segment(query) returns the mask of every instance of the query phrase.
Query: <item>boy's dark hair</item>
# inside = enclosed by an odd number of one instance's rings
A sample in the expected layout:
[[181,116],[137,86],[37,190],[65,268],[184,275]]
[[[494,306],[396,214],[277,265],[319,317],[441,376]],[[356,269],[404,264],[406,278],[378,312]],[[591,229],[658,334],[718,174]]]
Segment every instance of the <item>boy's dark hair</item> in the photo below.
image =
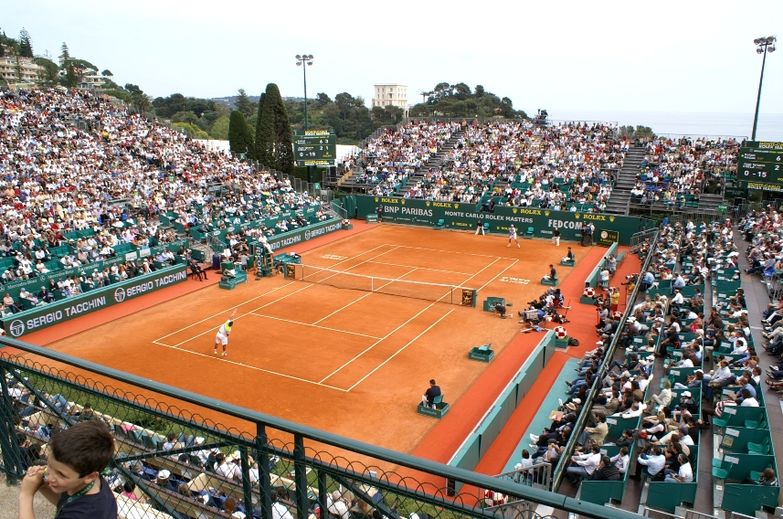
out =
[[79,423],[54,435],[50,441],[51,452],[56,460],[67,465],[77,472],[81,478],[95,472],[100,472],[109,464],[114,454],[115,449],[113,436],[105,424],[97,420]]

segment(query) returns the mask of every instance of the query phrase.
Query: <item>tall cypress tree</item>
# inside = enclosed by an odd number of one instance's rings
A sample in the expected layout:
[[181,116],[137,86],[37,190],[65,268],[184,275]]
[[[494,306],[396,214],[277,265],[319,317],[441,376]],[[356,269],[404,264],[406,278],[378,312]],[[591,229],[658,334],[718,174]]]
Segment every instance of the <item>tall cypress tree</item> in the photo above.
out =
[[254,158],[260,162],[263,166],[269,167],[273,167],[272,160],[272,152],[274,145],[274,113],[270,102],[267,103],[266,94],[262,93],[260,97],[257,118],[257,122],[255,134],[254,152]]
[[233,154],[242,154],[248,152],[248,143],[245,137],[248,132],[247,131],[246,122],[243,114],[239,110],[235,110],[230,113],[228,136],[230,149]]
[[293,159],[292,138],[288,115],[278,87],[275,83],[269,83],[266,89],[266,96],[267,102],[272,108],[274,119],[274,137],[275,141],[273,161],[272,167],[282,172],[289,173],[293,170]]

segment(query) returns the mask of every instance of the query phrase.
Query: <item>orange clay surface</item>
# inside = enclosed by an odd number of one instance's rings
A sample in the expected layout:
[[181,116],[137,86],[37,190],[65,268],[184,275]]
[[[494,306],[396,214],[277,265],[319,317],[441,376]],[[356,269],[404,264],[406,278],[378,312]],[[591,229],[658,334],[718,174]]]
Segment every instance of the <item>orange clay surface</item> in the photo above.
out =
[[[391,225],[368,225],[356,222],[354,231],[342,231],[295,247],[305,264],[370,276],[466,286],[480,290],[476,308],[334,287],[276,276],[258,281],[250,273],[248,282],[228,291],[218,288],[214,271],[207,282],[189,281],[23,338],[23,340],[190,391],[366,442],[444,462],[448,460],[543,336],[535,333],[520,334],[515,312],[545,291],[539,280],[555,263],[576,329],[568,330],[583,341],[573,355],[580,356],[595,339],[589,325],[595,321],[591,307],[577,308],[584,280],[606,249],[572,244],[577,261],[576,269],[558,266],[568,244],[557,247],[545,240],[519,240],[521,248],[507,246],[507,238]],[[442,421],[418,414],[414,410],[430,378],[436,378],[452,408]],[[216,329],[233,314],[235,319],[227,358],[212,354]],[[505,297],[512,317],[504,320],[480,309],[487,296]],[[489,365],[467,359],[470,347],[490,343],[498,356]],[[482,468],[490,473],[513,453],[499,445],[495,462]],[[520,428],[538,406],[531,403],[517,419]],[[248,424],[207,414],[211,419],[243,429]],[[544,385],[537,392],[539,400],[546,394]],[[623,264],[630,271],[635,257]],[[516,444],[510,436],[504,443]]]

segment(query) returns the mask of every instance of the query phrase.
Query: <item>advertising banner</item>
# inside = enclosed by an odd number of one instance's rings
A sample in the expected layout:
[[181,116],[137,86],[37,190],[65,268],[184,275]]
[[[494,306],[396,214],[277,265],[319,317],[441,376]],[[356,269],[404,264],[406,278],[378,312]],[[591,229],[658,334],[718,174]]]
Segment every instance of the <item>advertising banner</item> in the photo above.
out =
[[4,321],[3,325],[6,332],[10,337],[16,338],[39,330],[124,301],[186,280],[187,276],[185,264],[179,264],[158,270],[144,276],[140,276],[121,283],[117,283],[76,296],[52,303],[43,305],[11,315]]
[[571,212],[528,207],[495,207],[493,212],[482,212],[476,205],[454,202],[441,202],[393,197],[379,197],[356,195],[356,214],[358,218],[364,218],[369,214],[380,214],[384,222],[401,223],[434,227],[442,221],[446,228],[468,230],[474,230],[479,225],[488,224],[489,232],[506,234],[510,225],[514,225],[521,237],[531,228],[535,237],[551,237],[554,229],[560,229],[561,237],[566,240],[579,240],[581,236],[581,228],[588,222],[592,222],[598,231],[599,236],[606,233],[608,243],[614,235],[621,244],[629,244],[631,236],[638,231],[653,226],[653,222],[647,219],[607,214]]

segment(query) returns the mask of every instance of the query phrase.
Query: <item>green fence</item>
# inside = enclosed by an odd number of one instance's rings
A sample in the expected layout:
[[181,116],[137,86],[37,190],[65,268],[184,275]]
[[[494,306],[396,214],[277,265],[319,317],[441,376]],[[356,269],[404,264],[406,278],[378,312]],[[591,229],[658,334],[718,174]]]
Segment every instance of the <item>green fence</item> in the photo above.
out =
[[[84,419],[102,420],[113,429],[118,451],[104,475],[116,494],[121,517],[185,518],[190,517],[230,517],[225,510],[229,499],[249,517],[271,518],[273,502],[279,517],[282,506],[298,518],[325,516],[337,497],[342,498],[354,517],[399,519],[414,514],[433,518],[496,517],[533,519],[543,517],[535,511],[538,503],[554,508],[558,518],[574,512],[583,517],[615,519],[638,518],[637,514],[581,502],[573,498],[374,446],[212,399],[12,339],[1,338],[0,345],[0,464],[9,482],[17,482],[31,462],[30,445],[44,446],[48,428],[68,427]],[[509,505],[486,508],[482,499],[484,488],[509,495]],[[234,461],[230,475],[212,468],[212,461],[221,454]],[[143,500],[131,500],[119,495],[120,488],[129,481]],[[45,365],[50,361],[76,368],[78,374]],[[230,421],[242,423],[242,431],[221,425]],[[455,481],[462,489],[456,493],[445,482]],[[20,355],[9,351],[7,345],[24,352]],[[26,447],[20,447],[20,434]],[[201,418],[208,413],[212,420]]]
[[450,465],[471,470],[475,468],[491,446],[526,395],[554,352],[555,348],[554,334],[551,330],[546,333],[533,352],[526,360],[479,422],[476,427],[466,439],[450,461]]
[[92,312],[183,281],[187,279],[186,265],[181,264],[157,270],[151,273],[82,294],[13,314],[2,323],[7,334],[12,337],[18,337]]
[[595,225],[594,241],[598,243],[617,238],[621,244],[628,245],[632,235],[642,230],[653,226],[655,222],[642,218],[593,213],[567,212],[538,208],[496,207],[492,213],[481,212],[475,204],[430,201],[392,197],[377,197],[356,195],[343,199],[348,216],[362,218],[374,214],[381,214],[384,222],[402,223],[434,227],[442,223],[445,227],[453,229],[472,230],[476,228],[477,223],[488,224],[490,233],[506,233],[510,225],[514,224],[521,236],[531,227],[535,237],[550,238],[554,229],[560,229],[562,238],[566,240],[580,240],[583,225],[591,222]]

